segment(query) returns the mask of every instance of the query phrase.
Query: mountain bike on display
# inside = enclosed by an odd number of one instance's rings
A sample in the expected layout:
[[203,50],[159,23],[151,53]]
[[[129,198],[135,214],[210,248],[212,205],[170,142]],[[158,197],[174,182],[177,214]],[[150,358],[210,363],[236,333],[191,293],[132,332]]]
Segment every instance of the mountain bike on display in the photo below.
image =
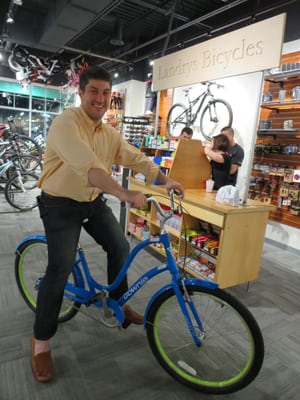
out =
[[187,126],[189,127],[198,123],[201,133],[205,139],[210,141],[214,135],[219,134],[222,128],[226,126],[231,126],[233,118],[233,114],[231,106],[225,99],[215,98],[211,91],[211,86],[214,85],[218,88],[224,87],[214,82],[205,82],[206,88],[198,97],[192,100],[190,99],[189,94],[190,89],[185,89],[184,91],[188,101],[188,105],[187,108],[184,104],[178,103],[174,104],[170,109],[167,116],[167,130],[170,137],[178,137],[180,134],[183,127]]
[[[161,217],[159,235],[139,242],[131,251],[118,276],[112,284],[102,284],[95,280],[90,271],[83,249],[78,245],[77,253],[72,273],[65,287],[64,299],[59,316],[59,322],[70,320],[83,307],[96,310],[98,319],[107,327],[126,328],[130,323],[124,319],[122,306],[135,296],[137,292],[153,278],[162,273],[169,275],[168,283],[162,286],[151,298],[145,308],[144,317],[144,327],[146,331],[149,345],[155,357],[160,364],[174,379],[187,386],[199,391],[216,394],[229,393],[242,389],[253,381],[261,369],[264,357],[264,342],[259,326],[250,311],[235,298],[224,290],[219,289],[216,283],[189,277],[177,264],[171,248],[171,239],[165,228],[165,222],[182,209],[180,197],[176,198],[171,190],[170,195],[170,210],[164,210],[155,198],[148,194],[148,202],[152,202]],[[15,254],[15,275],[18,288],[27,305],[35,312],[38,291],[44,275],[47,264],[47,244],[45,236],[35,235],[24,238],[18,245]],[[159,244],[163,246],[167,260],[161,265],[156,265],[140,276],[117,301],[109,297],[109,292],[117,288],[132,265],[137,254],[145,247]]]

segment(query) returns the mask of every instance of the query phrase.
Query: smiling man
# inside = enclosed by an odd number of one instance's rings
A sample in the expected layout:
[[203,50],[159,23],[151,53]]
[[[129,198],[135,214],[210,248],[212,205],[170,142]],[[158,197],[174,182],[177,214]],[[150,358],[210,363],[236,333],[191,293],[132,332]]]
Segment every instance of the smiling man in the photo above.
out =
[[[124,141],[120,134],[112,127],[103,123],[102,118],[109,107],[111,96],[111,75],[105,70],[96,66],[90,66],[81,73],[79,85],[80,107],[66,109],[62,114],[55,118],[49,130],[46,144],[44,166],[39,182],[42,192],[38,200],[40,215],[44,225],[48,246],[48,265],[38,293],[37,308],[32,341],[32,354],[31,363],[35,378],[42,383],[52,379],[54,374],[49,339],[55,335],[57,328],[57,320],[63,297],[64,287],[71,271],[82,226],[87,232],[107,253],[107,283],[113,283],[129,253],[129,244],[118,222],[103,198],[103,193],[111,194],[121,201],[127,202],[138,208],[144,206],[147,200],[143,193],[122,188],[111,176],[112,164],[122,165],[145,175],[148,184],[158,179],[168,190],[174,188],[183,193],[182,185],[165,176],[158,167],[137,149]],[[125,318],[132,323],[143,324],[143,317],[134,311],[126,304],[123,308]],[[112,298],[117,299],[128,289],[126,277],[117,289],[109,293]]]

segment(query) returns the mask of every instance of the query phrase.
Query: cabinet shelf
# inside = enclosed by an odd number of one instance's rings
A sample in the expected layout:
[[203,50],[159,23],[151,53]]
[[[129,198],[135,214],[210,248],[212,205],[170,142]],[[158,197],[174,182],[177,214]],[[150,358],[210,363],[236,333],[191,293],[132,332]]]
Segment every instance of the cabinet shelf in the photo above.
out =
[[190,275],[196,278],[204,279],[213,282],[214,280],[214,279],[201,272],[202,271],[195,270],[191,268],[186,265],[179,263],[178,265],[179,267]]
[[297,129],[278,129],[272,128],[274,129],[258,129],[257,131],[257,135],[263,135],[276,137],[277,133],[279,135],[283,134],[284,135],[297,135],[299,134],[299,130]]
[[278,111],[283,110],[300,109],[300,100],[295,100],[297,101],[287,101],[281,102],[277,101],[267,102],[262,102],[261,104],[261,108],[269,109]]
[[[165,225],[165,228],[169,234],[177,238],[181,237],[180,236],[180,232],[171,227],[170,227],[167,225]],[[158,227],[159,229],[160,225],[159,221],[152,221],[152,224],[157,227]]]
[[268,81],[277,83],[281,84],[286,80],[289,78],[294,78],[300,76],[300,69],[294,69],[294,70],[283,72],[282,71],[274,74],[268,74],[264,76],[265,81]]
[[[180,233],[174,231],[174,247],[179,266],[187,271],[190,275],[218,283],[220,287],[224,288],[251,281],[257,278],[260,265],[260,258],[268,212],[275,207],[250,200],[246,208],[240,207],[234,207],[214,202],[215,193],[208,193],[203,189],[186,189],[186,194],[182,202],[183,215],[184,223],[181,224]],[[187,242],[182,236],[189,230],[200,230],[200,226],[206,226],[210,224],[215,228],[219,228],[218,239],[218,255],[214,255]],[[165,189],[158,186],[152,185],[150,191],[162,205],[169,206],[169,199],[165,197]],[[152,208],[149,225],[150,233],[156,233],[158,229],[157,212]],[[130,178],[130,189],[149,193],[149,187],[142,183]],[[196,258],[195,263],[191,262],[189,269],[188,261],[184,266],[182,259],[186,257],[192,259]],[[207,276],[208,269],[214,272],[214,276]],[[158,254],[162,254],[161,249],[152,247]],[[199,251],[199,256],[193,253],[197,250]],[[129,208],[129,221],[131,220]]]

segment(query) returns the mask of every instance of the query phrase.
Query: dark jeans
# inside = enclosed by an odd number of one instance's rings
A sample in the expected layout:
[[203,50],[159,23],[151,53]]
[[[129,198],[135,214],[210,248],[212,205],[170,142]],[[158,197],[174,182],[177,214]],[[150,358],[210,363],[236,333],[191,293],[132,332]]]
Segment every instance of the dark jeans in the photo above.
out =
[[[82,226],[107,253],[107,283],[112,283],[129,253],[129,244],[117,220],[101,195],[92,202],[79,202],[66,198],[49,196],[42,193],[38,200],[40,215],[44,225],[48,246],[48,265],[38,293],[36,316],[34,327],[34,335],[36,339],[45,340],[49,339],[56,333],[58,316],[63,298],[64,287],[72,268]],[[117,299],[128,289],[126,277],[116,291],[110,293],[111,297]]]

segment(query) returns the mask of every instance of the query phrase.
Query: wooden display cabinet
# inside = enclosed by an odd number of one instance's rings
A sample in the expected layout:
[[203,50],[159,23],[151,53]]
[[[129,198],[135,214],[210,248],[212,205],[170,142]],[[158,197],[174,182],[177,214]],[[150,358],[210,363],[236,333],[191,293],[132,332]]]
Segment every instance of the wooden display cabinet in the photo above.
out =
[[[235,207],[215,202],[216,192],[207,193],[204,188],[204,183],[211,173],[210,165],[203,151],[201,142],[196,140],[181,140],[178,145],[170,173],[171,177],[181,182],[185,188],[185,196],[182,202],[183,213],[175,228],[171,227],[167,228],[171,235],[174,253],[179,262],[184,255],[188,256],[196,247],[185,240],[186,229],[196,229],[201,221],[219,229],[219,238],[218,255],[207,253],[215,263],[215,273],[212,280],[218,283],[221,288],[225,288],[254,280],[258,277],[265,230],[269,212],[274,206],[251,200],[246,206]],[[158,201],[165,206],[169,206],[169,200],[163,187],[155,185],[145,185],[144,183],[130,178],[130,189],[137,190],[157,196]],[[154,206],[151,205],[149,212],[142,215],[148,226],[150,234],[156,234],[159,230],[159,224]],[[140,215],[136,209],[129,209],[128,224]],[[190,275],[203,278],[199,272],[186,268]],[[135,235],[141,240],[142,236]],[[130,224],[127,228],[130,232]],[[160,252],[162,249],[154,249]]]
[[[265,79],[259,126],[254,154],[251,178],[249,188],[249,198],[264,202],[269,202],[275,206],[270,215],[271,220],[300,229],[300,181],[299,177],[300,163],[300,120],[299,116],[300,106],[300,51],[282,56],[282,69],[274,74],[266,74]],[[299,68],[288,69],[292,65]]]

